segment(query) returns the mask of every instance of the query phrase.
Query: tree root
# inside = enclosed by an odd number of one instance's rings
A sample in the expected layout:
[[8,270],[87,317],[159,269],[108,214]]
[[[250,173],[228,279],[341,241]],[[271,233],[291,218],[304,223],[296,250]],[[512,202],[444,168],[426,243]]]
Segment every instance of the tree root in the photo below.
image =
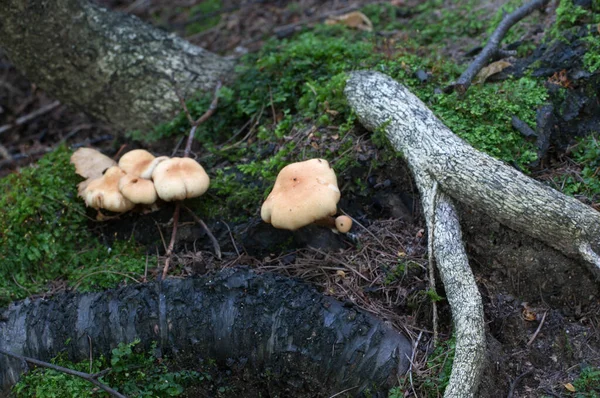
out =
[[478,385],[484,357],[483,311],[480,297],[463,246],[458,218],[452,200],[459,201],[483,211],[501,223],[540,240],[570,256],[585,260],[591,272],[600,278],[600,256],[596,253],[600,243],[600,214],[582,203],[528,177],[502,162],[472,148],[443,125],[426,106],[406,88],[382,73],[364,71],[351,73],[344,92],[364,127],[372,131],[383,128],[395,149],[403,154],[413,173],[420,192],[428,228],[432,229],[433,250],[453,314],[457,343],[451,379],[445,397],[472,397]]

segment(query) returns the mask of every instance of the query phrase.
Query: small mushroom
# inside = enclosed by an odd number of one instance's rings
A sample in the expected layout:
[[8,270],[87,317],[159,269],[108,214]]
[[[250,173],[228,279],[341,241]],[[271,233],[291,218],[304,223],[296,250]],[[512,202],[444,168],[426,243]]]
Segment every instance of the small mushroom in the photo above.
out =
[[134,203],[124,197],[119,190],[119,181],[126,173],[117,166],[112,166],[105,172],[103,176],[89,183],[82,196],[84,197],[87,206],[97,209],[105,209],[110,211],[119,213],[127,211],[134,207]]
[[176,157],[164,161],[158,164],[152,173],[152,177],[158,196],[165,201],[177,201],[200,196],[205,193],[209,186],[210,182],[209,177],[201,165],[193,159]]
[[338,216],[335,220],[335,226],[338,231],[342,233],[346,233],[349,232],[352,226],[352,219],[349,217],[345,215],[340,215],[342,216]]
[[261,210],[261,216],[264,221],[270,223],[277,228],[291,230],[295,230],[315,222],[322,224],[331,225],[334,220],[330,218],[337,212],[337,203],[341,197],[337,184],[336,174],[325,159],[313,159],[302,162],[294,163],[285,167],[280,171],[272,191],[263,204]]
[[142,177],[127,174],[120,178],[118,185],[119,190],[125,198],[136,204],[146,204],[150,205],[156,202],[157,198],[157,195],[154,184],[151,180],[140,178]]
[[144,179],[150,179],[154,168],[162,161],[169,159],[167,156],[162,156],[157,158],[148,151],[141,149],[137,149],[128,152],[123,155],[119,161],[119,167],[129,175],[135,176],[139,176]]

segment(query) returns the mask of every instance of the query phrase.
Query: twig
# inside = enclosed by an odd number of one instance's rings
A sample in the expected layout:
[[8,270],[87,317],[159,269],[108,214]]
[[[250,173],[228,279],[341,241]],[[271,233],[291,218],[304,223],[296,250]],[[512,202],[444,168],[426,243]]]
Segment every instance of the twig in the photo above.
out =
[[354,389],[358,388],[358,386],[353,386],[355,387],[351,387],[334,394],[328,398],[333,398],[341,395],[345,393]]
[[228,230],[230,238],[232,242],[234,248],[238,257],[238,259],[241,255],[239,251],[236,243],[231,230],[228,224],[224,221],[222,221]]
[[[435,213],[436,203],[437,199],[438,185],[437,181],[433,181],[431,205],[430,212],[431,210],[431,224],[428,230],[428,254],[429,276],[430,288],[437,296],[435,279],[434,262],[434,254],[433,243],[434,239]],[[434,346],[437,346],[438,340],[438,317],[437,304],[435,298],[431,298],[432,306],[433,340]]]
[[91,383],[115,397],[123,398],[127,398],[126,396],[121,394],[117,391],[104,384],[96,379],[107,373],[111,369],[95,374],[90,374],[74,370],[42,361],[33,358],[22,356],[0,348],[0,354],[1,354],[42,367],[54,370],[63,373],[75,376],[83,379]]
[[46,113],[54,109],[60,105],[60,101],[54,101],[54,102],[38,109],[26,115],[20,117],[13,123],[6,124],[0,127],[0,134],[4,133],[14,127],[22,125],[33,119]]
[[[218,241],[214,236],[208,227],[201,218],[200,218],[190,209],[184,205],[184,209],[190,214],[195,221],[201,225],[209,237],[213,245],[214,250],[217,257],[220,261],[222,259],[222,255],[220,247]],[[237,252],[237,247],[236,250]]]
[[413,367],[416,351],[418,349],[418,345],[420,340],[423,333],[424,332],[420,332],[416,341],[413,347],[413,351],[412,352],[411,357],[409,360],[410,364],[408,372],[409,376],[409,380],[411,387],[412,390],[416,398],[418,396],[414,387],[412,375],[413,373]]
[[[195,133],[198,126],[209,118],[216,110],[218,103],[218,93],[222,85],[219,80],[216,85],[213,99],[209,107],[204,114],[194,121],[192,119],[184,99],[179,94],[176,89],[176,93],[189,121],[192,125],[188,137],[183,157],[189,157],[190,152]],[[162,281],[166,278],[175,241],[180,210],[181,205],[181,201],[177,201],[173,217],[173,227],[172,234],[169,246],[167,250],[165,263],[162,274]],[[213,240],[214,238],[204,223],[200,220],[201,223]],[[220,247],[217,252],[220,260],[221,258]]]
[[499,50],[499,46],[501,41],[512,26],[530,14],[536,9],[540,9],[546,5],[549,0],[535,0],[522,6],[513,12],[505,16],[499,25],[490,37],[487,43],[483,49],[457,81],[444,88],[444,92],[448,93],[455,89],[460,94],[464,94],[472,83],[472,80],[485,65]]
[[509,392],[507,395],[507,398],[512,398],[514,394],[514,392],[519,382],[526,376],[532,373],[533,370],[528,370],[515,378],[515,379],[511,384]]
[[168,272],[170,260],[173,251],[177,230],[178,222],[180,211],[180,206],[181,202],[177,200],[176,204],[173,217],[173,226],[171,238],[167,251],[165,255],[166,257],[165,264],[163,268],[162,277],[161,279],[164,280]]
[[548,311],[546,311],[543,315],[539,325],[538,327],[531,338],[530,339],[527,344],[527,346],[530,346],[533,342],[541,330],[542,327],[546,318]]

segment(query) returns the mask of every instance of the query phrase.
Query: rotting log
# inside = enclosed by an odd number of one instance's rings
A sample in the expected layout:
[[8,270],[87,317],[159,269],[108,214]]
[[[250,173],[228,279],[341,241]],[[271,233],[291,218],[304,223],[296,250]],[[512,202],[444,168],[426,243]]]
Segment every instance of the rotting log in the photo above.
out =
[[[95,356],[108,353],[120,342],[130,342],[139,337],[146,348],[154,341],[158,341],[160,350],[186,368],[194,368],[200,359],[214,359],[219,363],[246,369],[251,374],[258,375],[268,369],[274,377],[270,380],[283,395],[290,392],[297,397],[329,396],[352,387],[351,394],[357,394],[365,389],[386,391],[408,368],[412,348],[407,338],[372,316],[319,293],[311,286],[300,281],[272,274],[257,274],[243,268],[225,270],[215,275],[191,279],[168,279],[161,282],[135,285],[101,293],[67,294],[47,299],[15,303],[0,313],[0,348],[22,355],[47,360],[64,351],[73,360],[84,360],[90,356],[90,341]],[[22,362],[0,355],[0,395],[6,394],[27,366]]]
[[136,17],[107,10],[86,0],[35,0],[24,2],[17,0],[6,0],[0,8],[0,46],[8,55],[12,63],[34,83],[61,101],[74,106],[122,130],[149,129],[172,118],[174,112],[181,111],[175,89],[187,97],[198,91],[212,91],[218,81],[232,72],[233,62],[189,43],[185,40],[144,23]]
[[582,203],[532,179],[500,161],[474,149],[451,131],[415,96],[405,87],[386,75],[370,71],[351,72],[345,90],[348,100],[363,125],[370,130],[383,129],[395,149],[403,154],[413,173],[420,192],[427,225],[433,238],[433,252],[445,289],[452,312],[457,342],[451,377],[444,397],[472,397],[478,388],[484,360],[485,342],[482,303],[463,245],[458,217],[452,200],[459,201],[482,211],[499,222],[542,241],[568,255],[581,258],[596,277],[600,277],[600,260],[596,252],[600,243],[600,214]]

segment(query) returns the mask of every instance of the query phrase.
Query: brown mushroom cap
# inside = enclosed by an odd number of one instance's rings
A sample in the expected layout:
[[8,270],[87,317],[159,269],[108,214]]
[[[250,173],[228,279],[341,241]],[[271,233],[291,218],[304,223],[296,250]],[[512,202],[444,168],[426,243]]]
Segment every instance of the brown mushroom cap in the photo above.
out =
[[129,175],[124,175],[119,181],[119,190],[125,198],[136,204],[151,204],[155,203],[158,197],[155,189],[154,184],[151,180],[141,178],[141,177]]
[[183,200],[187,198],[191,198],[200,196],[205,193],[209,186],[210,182],[209,177],[201,165],[193,159],[187,158],[179,158],[175,157],[164,161],[157,165],[152,174],[152,178],[158,195],[162,200],[169,201]]
[[337,203],[341,197],[337,184],[336,174],[325,159],[313,159],[302,162],[294,163],[285,167],[280,171],[272,191],[263,204],[261,210],[261,216],[264,221],[270,223],[276,228],[294,230],[305,226],[325,217],[334,215],[337,210]]
[[138,149],[127,152],[120,159],[118,164],[121,169],[130,175],[136,176],[140,176],[145,169],[154,161],[155,157],[154,155],[147,151],[142,149]]
[[352,219],[349,217],[345,215],[340,215],[342,216],[338,216],[335,220],[335,225],[338,231],[342,233],[346,233],[349,232],[352,226]]
[[124,212],[133,208],[134,204],[122,195],[118,187],[120,180],[126,173],[117,166],[113,166],[108,169],[101,178],[91,181],[83,193],[84,198],[87,206],[97,209],[104,209],[115,212]]

